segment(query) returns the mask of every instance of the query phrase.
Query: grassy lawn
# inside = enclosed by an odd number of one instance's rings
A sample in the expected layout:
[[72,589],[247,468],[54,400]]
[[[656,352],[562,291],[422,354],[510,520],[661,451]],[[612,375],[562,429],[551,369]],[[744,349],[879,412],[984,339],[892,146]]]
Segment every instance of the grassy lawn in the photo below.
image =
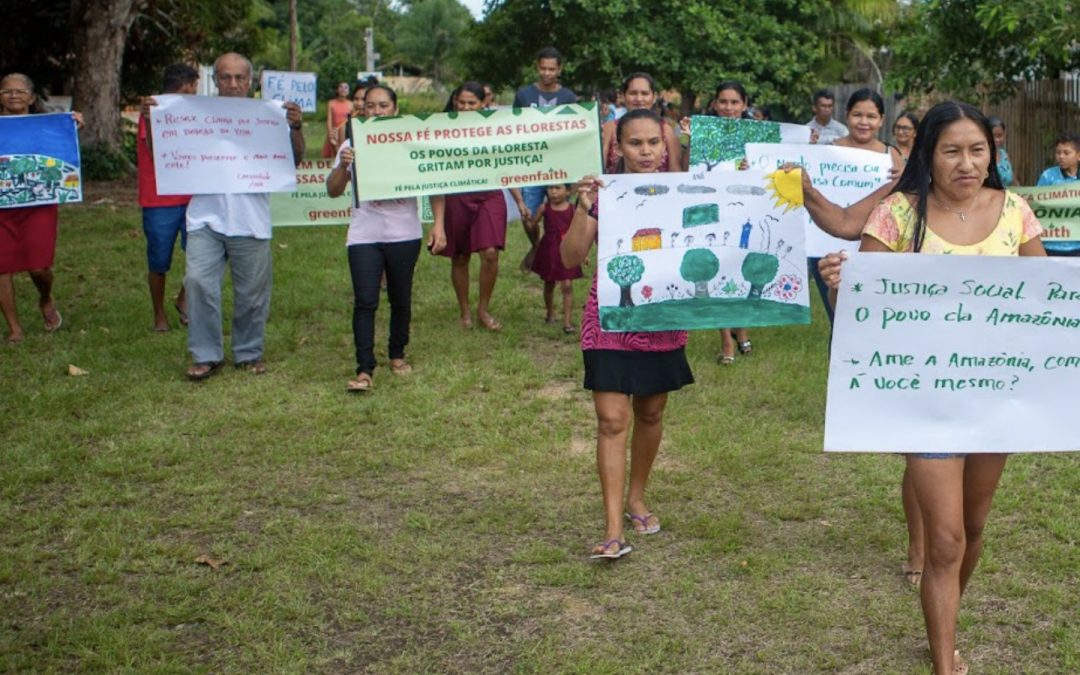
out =
[[[422,256],[415,289],[411,377],[394,379],[385,366],[386,307],[380,313],[375,391],[350,397],[343,386],[352,371],[351,296],[342,228],[278,229],[274,241],[275,284],[267,348],[269,374],[257,378],[231,369],[201,385],[183,380],[187,357],[184,331],[154,335],[145,282],[145,255],[132,185],[90,185],[85,205],[62,208],[56,294],[65,322],[61,332],[44,336],[26,276],[15,281],[28,336],[22,346],[0,348],[0,668],[7,672],[641,673],[928,673],[928,657],[917,596],[899,574],[906,539],[898,490],[903,461],[893,456],[827,456],[821,452],[828,324],[816,305],[811,326],[753,330],[755,354],[723,369],[714,363],[721,341],[717,331],[693,333],[688,352],[698,383],[672,396],[650,500],[665,529],[617,564],[589,564],[583,555],[603,530],[593,451],[595,424],[575,339],[544,323],[540,280],[517,272],[525,236],[514,226],[492,309],[506,326],[501,335],[458,328],[447,260]],[[1080,460],[1072,455],[1011,458],[988,526],[986,555],[963,604],[959,646],[978,674],[1080,672]],[[169,280],[174,293],[184,265],[181,255]],[[195,562],[201,555],[222,562],[217,569]],[[68,376],[69,363],[90,373]]]

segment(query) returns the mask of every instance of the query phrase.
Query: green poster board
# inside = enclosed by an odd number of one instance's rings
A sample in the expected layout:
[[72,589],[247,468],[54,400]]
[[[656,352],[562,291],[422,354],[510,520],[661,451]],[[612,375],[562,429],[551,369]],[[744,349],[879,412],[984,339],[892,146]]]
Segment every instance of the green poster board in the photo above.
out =
[[1044,230],[1042,239],[1046,241],[1071,241],[1080,240],[1080,182],[1050,186],[1032,187],[1016,187],[1008,189],[1024,197],[1032,208]]

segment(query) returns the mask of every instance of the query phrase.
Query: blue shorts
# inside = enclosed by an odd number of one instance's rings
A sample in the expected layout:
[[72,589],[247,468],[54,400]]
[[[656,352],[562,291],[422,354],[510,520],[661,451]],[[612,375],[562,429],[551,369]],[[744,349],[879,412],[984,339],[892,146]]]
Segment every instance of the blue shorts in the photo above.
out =
[[521,189],[523,200],[530,211],[534,215],[544,200],[546,195],[546,186],[534,186]]
[[186,206],[173,206],[169,207],[143,207],[143,227],[147,244],[147,257],[149,272],[163,274],[168,272],[171,266],[174,245],[179,233],[182,249],[186,250]]
[[913,456],[922,459],[949,459],[966,457],[966,453],[913,453]]

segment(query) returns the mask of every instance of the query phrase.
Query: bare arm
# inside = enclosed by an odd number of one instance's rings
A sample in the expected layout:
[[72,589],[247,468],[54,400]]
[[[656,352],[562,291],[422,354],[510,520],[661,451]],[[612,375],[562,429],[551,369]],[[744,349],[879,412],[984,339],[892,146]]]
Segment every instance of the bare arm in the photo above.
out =
[[299,165],[303,159],[306,149],[306,144],[302,130],[302,113],[300,108],[295,102],[286,102],[284,106],[286,110],[286,117],[290,130],[290,141],[294,158],[294,164]]
[[680,172],[684,170],[683,167],[682,149],[677,134],[671,125],[665,125],[665,136],[664,140],[668,154],[668,172]]
[[560,256],[564,267],[572,268],[581,265],[586,259],[597,234],[597,219],[590,216],[589,212],[594,204],[598,188],[603,185],[599,180],[591,176],[586,176],[574,186],[574,192],[579,197],[570,226],[560,244]]
[[[851,241],[859,240],[864,225],[876,205],[890,193],[896,185],[896,181],[888,181],[876,190],[859,201],[846,207],[842,207],[828,200],[821,192],[814,188],[808,174],[802,171],[802,183],[805,206],[815,224],[822,230],[832,236]],[[795,165],[785,165],[784,171],[791,170]]]
[[610,153],[611,144],[614,140],[614,133],[617,123],[614,121],[608,121],[602,126],[601,133],[601,166],[606,172],[607,159]]
[[[818,261],[818,270],[829,289],[828,295],[830,306],[835,308],[837,291],[841,280],[840,274],[843,261],[847,259],[847,252],[842,252],[827,254]],[[864,252],[892,252],[885,244],[875,238],[862,235],[859,251]]]
[[1046,257],[1047,255],[1040,237],[1035,237],[1024,243],[1019,246],[1018,254],[1021,256]]
[[444,226],[445,212],[445,197],[442,195],[434,195],[429,197],[433,214],[433,219],[434,223],[432,229],[429,234],[427,247],[432,254],[436,254],[442,251],[446,247],[445,224]]
[[354,152],[351,147],[347,147],[340,151],[339,162],[331,171],[326,181],[326,186],[328,197],[335,198],[343,194],[350,180],[351,176],[350,168],[354,158]]

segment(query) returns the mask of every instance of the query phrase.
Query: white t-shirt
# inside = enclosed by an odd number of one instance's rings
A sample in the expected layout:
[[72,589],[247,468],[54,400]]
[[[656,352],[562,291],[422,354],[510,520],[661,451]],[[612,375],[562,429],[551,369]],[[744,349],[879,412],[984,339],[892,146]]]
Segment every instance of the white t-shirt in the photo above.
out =
[[819,132],[818,145],[827,145],[831,144],[838,139],[847,136],[849,132],[846,126],[834,119],[830,119],[828,125],[820,125],[815,116],[805,125]]
[[232,237],[251,237],[257,239],[271,239],[270,193],[251,193],[249,194],[208,194],[194,195],[188,205],[186,215],[186,225],[188,233],[207,227],[216,233]]
[[[421,239],[423,235],[416,198],[401,198],[396,199],[361,201],[358,207],[353,207],[345,245],[381,243],[393,243]],[[346,139],[339,148],[333,168],[337,167],[340,163],[341,152],[352,144]],[[352,164],[347,169],[352,175]]]

